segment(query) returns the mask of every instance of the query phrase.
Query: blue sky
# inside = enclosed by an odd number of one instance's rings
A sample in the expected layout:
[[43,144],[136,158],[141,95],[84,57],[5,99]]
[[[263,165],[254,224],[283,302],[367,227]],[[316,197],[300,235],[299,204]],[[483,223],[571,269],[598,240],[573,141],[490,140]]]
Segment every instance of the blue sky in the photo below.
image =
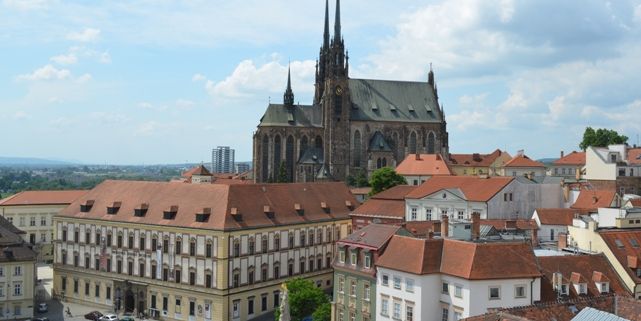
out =
[[[0,130],[3,156],[40,157],[115,164],[142,164],[210,161],[210,148],[224,144],[236,149],[237,160],[251,160],[251,136],[269,100],[281,101],[286,79],[287,65],[291,60],[293,88],[298,102],[309,103],[312,97],[314,64],[322,38],[324,1],[204,1],[104,1],[0,0]],[[609,127],[627,134],[635,144],[641,125],[641,1],[522,1],[500,0],[386,1],[342,0],[342,31],[350,56],[350,77],[410,80],[425,80],[430,61],[434,67],[441,101],[445,106],[452,153],[490,152],[498,147],[512,153],[519,149],[536,158],[557,156],[560,150],[576,150],[585,126]],[[332,24],[334,3],[330,1]]]

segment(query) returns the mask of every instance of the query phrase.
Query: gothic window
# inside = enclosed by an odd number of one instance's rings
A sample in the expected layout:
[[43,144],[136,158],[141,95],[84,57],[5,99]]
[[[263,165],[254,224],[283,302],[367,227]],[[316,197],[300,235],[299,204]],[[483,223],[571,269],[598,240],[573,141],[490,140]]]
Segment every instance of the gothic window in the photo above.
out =
[[341,96],[337,95],[335,95],[334,98],[334,110],[335,116],[336,116],[340,117],[342,109],[342,101]]
[[303,136],[300,142],[300,144],[299,157],[303,157],[302,156],[307,149],[308,147],[308,140],[307,136]]
[[394,159],[395,159],[400,162],[402,160],[399,154],[399,150],[401,146],[402,145],[398,142],[400,141],[398,135],[398,133],[394,132],[392,136],[392,138],[391,147],[393,151]]
[[386,167],[387,165],[387,160],[386,158],[382,158],[382,167]]
[[430,154],[434,154],[435,152],[435,139],[433,131],[428,134],[427,143],[427,153]]
[[281,161],[281,139],[279,135],[276,135],[274,139],[274,146],[273,167],[273,179],[277,179],[279,172]]
[[322,150],[323,148],[323,142],[321,137],[320,136],[316,136],[315,141],[315,147]]
[[286,144],[286,168],[288,181],[293,181],[294,165],[294,139],[291,135],[287,137]]
[[415,132],[413,130],[410,135],[409,142],[409,153],[412,154],[416,154],[417,152],[417,137]]
[[269,139],[267,135],[263,135],[262,146],[262,181],[265,182],[268,180],[268,163]]
[[382,167],[382,162],[381,158],[378,158],[376,162],[376,168],[379,169]]
[[360,167],[361,165],[361,137],[360,133],[357,129],[354,134],[353,147],[354,156],[353,157],[353,166],[356,167]]

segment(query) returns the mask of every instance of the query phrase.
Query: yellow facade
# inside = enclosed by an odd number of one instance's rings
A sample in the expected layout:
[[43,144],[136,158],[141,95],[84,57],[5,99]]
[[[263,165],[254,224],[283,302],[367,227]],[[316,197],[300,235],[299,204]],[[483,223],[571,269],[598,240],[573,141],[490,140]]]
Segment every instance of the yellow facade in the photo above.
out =
[[512,158],[507,152],[503,152],[488,166],[473,166],[461,164],[447,164],[450,168],[454,175],[461,176],[473,176],[484,175],[495,176],[500,175],[499,171],[507,161],[511,160]]
[[23,261],[8,261],[4,260],[0,261],[0,320],[22,320],[32,318],[35,303],[34,296],[36,268],[35,267],[35,259]]
[[[232,231],[220,231],[168,226],[129,223],[59,216],[54,218],[55,236],[54,294],[67,300],[113,311],[119,290],[121,309],[132,300],[136,313],[143,309],[147,314],[157,310],[161,320],[207,321],[212,320],[247,320],[273,311],[280,296],[280,285],[291,277],[302,277],[313,280],[322,288],[332,288],[331,258],[334,252],[334,242],[351,232],[351,221],[347,219]],[[113,246],[107,246],[105,250],[110,259],[111,272],[99,268],[100,245],[96,244],[97,230],[102,239],[110,234]],[[152,240],[169,246],[167,253],[151,250]],[[163,271],[152,280],[152,267],[159,265],[159,258]],[[179,284],[173,273],[164,281],[165,270],[179,273],[181,279]],[[212,245],[211,255],[206,254],[207,243]],[[211,287],[206,286],[207,275],[211,275]],[[129,235],[134,238],[133,247],[129,247]],[[141,237],[145,238],[144,249],[140,249]],[[294,239],[294,245],[289,245],[290,234]],[[174,254],[181,241],[179,254]],[[263,249],[264,239],[268,247]],[[280,277],[273,277],[277,271]],[[119,248],[117,242],[123,242]]]

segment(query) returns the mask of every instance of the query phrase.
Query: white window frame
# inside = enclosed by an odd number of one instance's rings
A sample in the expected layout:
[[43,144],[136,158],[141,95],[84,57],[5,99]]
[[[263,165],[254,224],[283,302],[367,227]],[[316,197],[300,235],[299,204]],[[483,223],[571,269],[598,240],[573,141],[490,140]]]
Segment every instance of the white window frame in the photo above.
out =
[[[491,300],[501,300],[501,287],[499,286],[489,286],[488,289],[488,299]],[[492,297],[492,289],[497,289],[498,291],[498,296],[496,297]]]
[[393,276],[393,285],[394,289],[399,289],[399,291],[402,287],[401,285],[402,281],[402,278],[398,276]]
[[390,315],[389,314],[389,297],[381,297],[381,315],[386,316]]
[[455,284],[455,289],[454,296],[458,298],[462,298],[463,296],[462,292],[463,288],[461,285]]
[[[514,294],[515,299],[516,298],[526,298],[527,296],[526,289],[527,291],[527,286],[524,284],[518,284],[514,286],[515,291]],[[518,293],[520,288],[522,289],[523,293],[522,295],[518,295],[520,294]]]
[[414,280],[409,278],[405,278],[406,287],[405,288],[407,292],[414,292]]
[[416,207],[411,207],[410,210],[410,220],[412,221],[416,221],[417,219],[418,212],[418,208]]
[[384,286],[389,286],[389,275],[385,273],[384,272],[381,276],[381,284]]

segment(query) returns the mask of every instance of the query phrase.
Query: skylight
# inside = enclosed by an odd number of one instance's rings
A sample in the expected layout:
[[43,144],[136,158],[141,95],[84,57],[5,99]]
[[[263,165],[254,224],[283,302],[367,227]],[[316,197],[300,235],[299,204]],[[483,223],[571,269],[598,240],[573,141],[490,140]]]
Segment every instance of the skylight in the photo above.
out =
[[639,244],[637,240],[635,239],[631,239],[633,238],[629,239],[629,241],[633,247],[638,248],[639,246]]
[[622,242],[620,241],[622,240],[616,239],[614,241],[618,248],[623,248],[624,246]]

